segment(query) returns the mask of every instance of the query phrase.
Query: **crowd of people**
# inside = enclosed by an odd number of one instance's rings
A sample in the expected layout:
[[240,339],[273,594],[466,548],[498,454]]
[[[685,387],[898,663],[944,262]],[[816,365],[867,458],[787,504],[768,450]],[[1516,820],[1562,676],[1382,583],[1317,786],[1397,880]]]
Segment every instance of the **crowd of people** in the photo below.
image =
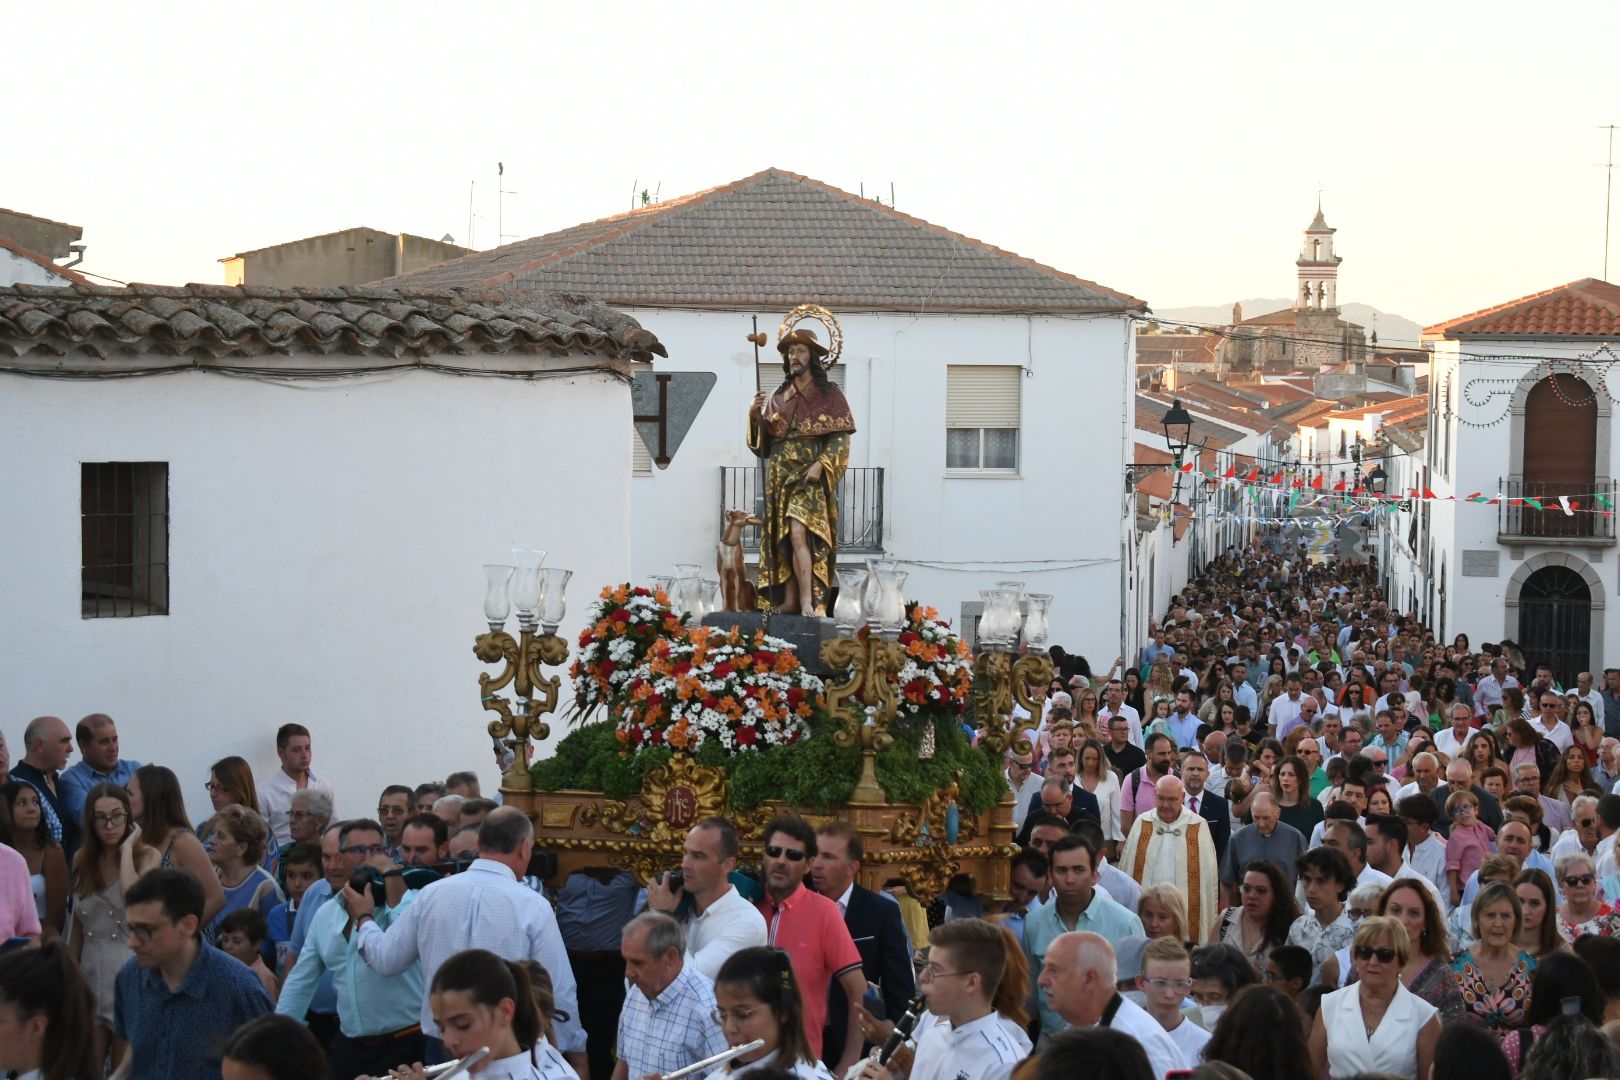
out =
[[1173,600],[1139,655],[1099,673],[1061,648],[1004,764],[1018,834],[999,898],[962,875],[925,908],[898,879],[866,889],[861,831],[784,813],[762,829],[762,862],[745,866],[735,824],[720,816],[699,821],[686,836],[679,869],[644,881],[606,864],[552,879],[526,814],[481,795],[475,773],[380,791],[374,817],[336,818],[337,792],[313,771],[310,730],[288,723],[275,734],[279,768],[258,777],[240,756],[216,761],[206,780],[212,814],[194,827],[171,769],[126,760],[111,716],[29,722],[15,763],[0,736],[0,1067],[30,1080],[421,1079],[429,1066],[482,1053],[468,1074],[490,1078],[647,1080],[748,1045],[708,1075],[856,1080],[1057,1080],[1081,1073],[1109,1080],[1396,1077],[1424,1080],[1620,1076],[1620,875],[1614,851],[1620,799],[1620,670],[1563,685],[1511,643],[1445,642],[1383,602],[1370,569],[1261,548],[1228,552]]

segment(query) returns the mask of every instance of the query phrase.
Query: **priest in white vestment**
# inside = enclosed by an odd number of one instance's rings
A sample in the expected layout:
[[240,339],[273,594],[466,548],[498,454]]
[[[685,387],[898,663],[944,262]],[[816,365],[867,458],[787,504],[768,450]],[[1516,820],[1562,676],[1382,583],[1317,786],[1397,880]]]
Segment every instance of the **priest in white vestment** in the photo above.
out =
[[1218,861],[1206,819],[1186,808],[1184,785],[1178,777],[1168,774],[1155,784],[1155,814],[1139,816],[1132,828],[1118,865],[1144,888],[1165,882],[1176,886],[1186,900],[1188,913],[1187,935],[1199,943],[1208,943],[1219,912],[1218,887]]

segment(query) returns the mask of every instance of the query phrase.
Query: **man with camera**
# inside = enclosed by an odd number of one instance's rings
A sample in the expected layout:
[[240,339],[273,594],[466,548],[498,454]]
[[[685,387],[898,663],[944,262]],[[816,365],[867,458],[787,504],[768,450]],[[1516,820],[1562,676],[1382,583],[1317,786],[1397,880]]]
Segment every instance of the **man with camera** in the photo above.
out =
[[[358,938],[353,932],[353,920],[341,904],[326,904],[316,913],[294,967],[287,976],[276,1006],[279,1013],[302,1021],[323,972],[333,973],[340,1030],[328,1050],[334,1076],[386,1075],[390,1069],[423,1060],[424,1042],[419,1017],[425,989],[420,964],[413,962],[396,976],[384,976],[368,967],[360,956]],[[371,917],[383,928],[393,924],[417,897],[417,891],[403,891],[386,852],[386,835],[381,824],[364,818],[346,822],[339,831],[339,849],[344,871],[353,884],[343,886],[346,891],[360,884],[372,892],[371,866],[388,867],[388,882],[399,892]]]
[[[754,905],[741,896],[729,879],[737,864],[739,841],[734,826],[724,818],[714,817],[699,821],[689,832],[684,844],[681,872],[661,875],[647,885],[647,909],[671,915],[685,923],[687,962],[712,981],[725,961],[738,950],[766,944],[767,932],[764,917]],[[681,903],[689,895],[691,904]]]

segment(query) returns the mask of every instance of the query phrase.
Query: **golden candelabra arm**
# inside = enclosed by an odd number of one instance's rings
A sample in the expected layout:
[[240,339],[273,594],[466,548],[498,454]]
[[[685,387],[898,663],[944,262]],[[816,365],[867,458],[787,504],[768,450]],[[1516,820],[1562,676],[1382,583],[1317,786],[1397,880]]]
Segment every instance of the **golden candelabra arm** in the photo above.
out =
[[1033,743],[1027,735],[1038,729],[1042,719],[1043,705],[1029,693],[1030,686],[1050,684],[1055,669],[1051,661],[1045,655],[1029,654],[1011,664],[1009,690],[1014,700],[1023,707],[1028,715],[1012,722],[1011,745],[1015,753],[1033,752]]
[[875,778],[875,753],[892,747],[893,737],[888,728],[897,715],[900,700],[898,676],[907,659],[903,647],[869,632],[866,637],[839,638],[823,644],[822,659],[827,668],[849,672],[844,678],[828,682],[827,701],[830,710],[844,721],[834,735],[834,742],[841,747],[862,746],[863,760],[861,777],[851,797],[854,804],[882,805],[886,800]]
[[984,727],[985,733],[981,740],[992,752],[1003,753],[1008,745],[1007,719],[1011,709],[1012,699],[1008,678],[1010,656],[1006,653],[987,649],[974,657],[972,675],[972,690],[976,720]]
[[[503,790],[532,790],[532,778],[529,772],[533,742],[544,741],[549,735],[549,726],[542,718],[555,711],[560,693],[560,677],[545,674],[544,667],[561,665],[567,658],[567,642],[553,634],[538,634],[524,626],[517,641],[504,631],[494,631],[477,636],[474,648],[475,657],[486,663],[506,663],[498,677],[484,672],[479,678],[482,707],[498,715],[486,728],[493,739],[513,739],[514,762],[503,778]],[[514,710],[510,701],[498,692],[511,685],[519,707]]]

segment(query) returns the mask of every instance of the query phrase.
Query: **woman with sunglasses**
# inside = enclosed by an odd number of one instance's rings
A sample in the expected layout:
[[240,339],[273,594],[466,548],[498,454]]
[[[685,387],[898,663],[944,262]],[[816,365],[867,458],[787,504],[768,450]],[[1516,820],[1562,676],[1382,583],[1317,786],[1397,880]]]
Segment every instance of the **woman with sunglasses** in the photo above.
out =
[[1524,1024],[1537,958],[1517,945],[1516,940],[1523,922],[1522,908],[1513,887],[1505,881],[1492,881],[1481,888],[1471,908],[1471,932],[1476,942],[1453,957],[1452,969],[1471,1020],[1500,1034]]
[[1405,927],[1397,920],[1383,915],[1366,918],[1358,929],[1351,950],[1358,976],[1356,983],[1323,996],[1308,1040],[1316,1072],[1333,1080],[1370,1072],[1412,1079],[1427,1078],[1441,1027],[1438,1010],[1405,988],[1399,975],[1411,955]]
[[1557,913],[1558,932],[1566,942],[1573,942],[1584,934],[1592,933],[1613,937],[1620,928],[1620,916],[1611,905],[1599,898],[1595,865],[1592,858],[1582,851],[1560,857],[1555,864],[1556,879],[1562,886],[1564,901]]
[[733,1059],[716,1072],[720,1076],[742,1076],[756,1069],[780,1068],[806,1080],[828,1080],[830,1073],[813,1055],[804,1027],[802,1000],[787,952],[758,945],[731,954],[718,971],[714,986],[716,1005],[714,1015],[731,1047],[763,1039],[763,1047]]
[[100,1023],[96,1033],[98,1050],[104,1052],[111,1042],[114,1061],[122,1059],[124,1045],[113,1040],[115,980],[118,972],[131,956],[123,893],[145,872],[159,865],[159,853],[142,840],[140,829],[133,819],[126,789],[110,782],[93,786],[86,796],[81,849],[76,853],[73,874],[73,907],[67,942],[96,998]]

